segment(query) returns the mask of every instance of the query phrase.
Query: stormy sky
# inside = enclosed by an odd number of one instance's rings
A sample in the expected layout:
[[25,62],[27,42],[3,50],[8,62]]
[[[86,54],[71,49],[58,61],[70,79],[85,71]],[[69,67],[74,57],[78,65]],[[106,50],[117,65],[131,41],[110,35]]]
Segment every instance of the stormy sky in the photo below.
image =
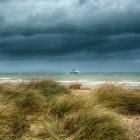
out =
[[63,0],[0,0],[0,72],[66,72],[73,68],[73,64],[78,69],[84,72],[140,72],[140,0]]

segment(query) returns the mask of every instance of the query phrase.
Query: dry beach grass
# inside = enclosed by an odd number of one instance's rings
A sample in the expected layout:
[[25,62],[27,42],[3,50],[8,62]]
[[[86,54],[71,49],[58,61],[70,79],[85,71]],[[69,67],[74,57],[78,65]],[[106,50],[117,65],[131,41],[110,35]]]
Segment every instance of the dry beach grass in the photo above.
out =
[[82,90],[76,86],[72,85],[70,89],[67,88],[52,81],[33,81],[27,84],[23,83],[18,85],[1,85],[0,88],[0,139],[5,140],[71,140],[140,140],[140,96],[139,91],[130,90],[123,87],[110,84],[106,84],[94,90],[88,90],[90,89]]

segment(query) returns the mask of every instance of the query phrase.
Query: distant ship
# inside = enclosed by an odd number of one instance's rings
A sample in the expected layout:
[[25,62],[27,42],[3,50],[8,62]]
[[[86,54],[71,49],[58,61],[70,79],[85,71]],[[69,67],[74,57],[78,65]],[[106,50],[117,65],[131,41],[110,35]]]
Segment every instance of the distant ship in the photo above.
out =
[[78,70],[72,69],[73,70],[69,73],[72,74],[79,74],[80,72]]

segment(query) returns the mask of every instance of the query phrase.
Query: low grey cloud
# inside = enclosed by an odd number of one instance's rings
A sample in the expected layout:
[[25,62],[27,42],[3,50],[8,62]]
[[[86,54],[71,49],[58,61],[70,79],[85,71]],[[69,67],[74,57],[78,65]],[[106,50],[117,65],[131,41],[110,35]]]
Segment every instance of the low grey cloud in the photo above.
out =
[[[46,0],[48,1],[42,0],[39,1],[35,0],[27,0],[23,1],[15,0],[11,0],[13,1],[8,1],[1,3],[0,8],[0,14],[3,18],[3,24],[1,24],[0,35],[18,35],[29,36],[38,34],[61,33],[80,33],[89,34],[87,33],[94,34],[113,34],[134,33],[140,33],[140,20],[138,17],[140,13],[140,2],[136,0],[119,0],[114,2],[113,0],[64,0]],[[79,3],[82,4],[80,7]]]

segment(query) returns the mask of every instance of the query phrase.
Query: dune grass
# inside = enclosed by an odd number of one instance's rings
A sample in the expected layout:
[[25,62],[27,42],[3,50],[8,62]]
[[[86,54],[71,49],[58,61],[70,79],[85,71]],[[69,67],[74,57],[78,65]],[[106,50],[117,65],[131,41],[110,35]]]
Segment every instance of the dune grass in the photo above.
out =
[[101,104],[106,107],[114,110],[118,112],[119,113],[129,115],[133,115],[140,114],[140,94],[131,90],[123,88],[123,87],[110,84],[105,84],[107,85],[103,85],[101,88],[97,89],[96,94],[96,98],[97,104]]
[[12,138],[15,139],[21,139],[24,134],[29,130],[29,126],[30,127],[25,114],[23,112],[19,111],[18,111],[13,114],[12,115],[10,119],[11,125],[11,129],[12,127],[11,131],[13,135]]
[[81,139],[88,140],[113,140],[117,139],[122,140],[128,140],[129,138],[126,132],[127,132],[120,124],[120,122],[114,118],[111,114],[98,113],[97,111],[87,110],[82,110],[78,115],[76,119],[76,121],[74,125],[75,127],[76,132],[75,135],[74,140],[83,140]]
[[72,113],[79,110],[84,104],[85,103],[81,100],[80,100],[73,96],[69,95],[65,95],[65,96],[58,97],[54,99],[54,102],[51,102],[50,112],[54,115],[58,117],[59,118],[61,118],[70,113]]
[[59,94],[63,95],[61,94],[65,94],[69,92],[64,86],[62,86],[51,80],[32,80],[31,82],[27,83],[22,83],[18,86],[21,88],[25,89],[25,91],[28,90],[37,90],[42,94],[45,96],[51,96],[55,95],[54,96]]
[[69,88],[69,89],[80,90],[82,85],[80,84],[82,83],[74,83],[70,85]]
[[133,91],[114,85],[105,85],[92,92],[88,95],[80,96],[79,94],[75,95],[71,92],[74,90],[70,90],[52,81],[33,81],[30,83],[23,83],[19,85],[13,85],[9,86],[1,85],[0,88],[0,139],[5,140],[28,140],[32,139],[47,140],[137,140],[131,133],[123,121],[119,114],[132,115],[139,115],[139,103],[140,96]]
[[17,105],[20,109],[21,110],[26,113],[33,113],[40,112],[44,110],[46,104],[45,103],[46,100],[44,98],[41,94],[33,93],[29,93],[31,92],[27,93],[26,93],[19,98],[18,99],[16,102]]

